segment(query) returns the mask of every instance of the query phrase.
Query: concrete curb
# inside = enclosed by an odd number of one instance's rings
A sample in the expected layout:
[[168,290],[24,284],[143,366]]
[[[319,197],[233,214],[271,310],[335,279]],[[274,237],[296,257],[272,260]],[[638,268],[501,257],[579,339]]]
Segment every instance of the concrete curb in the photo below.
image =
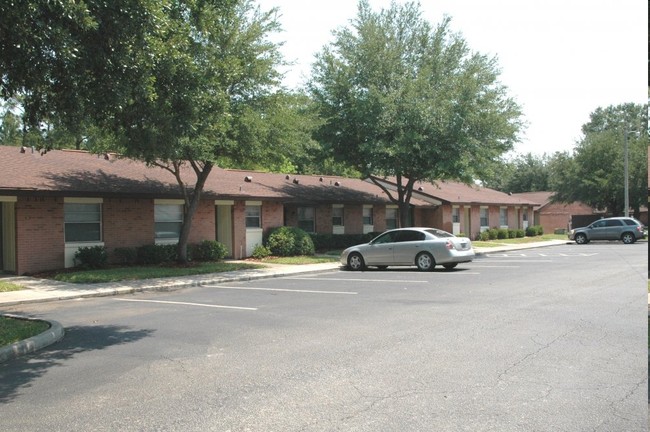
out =
[[2,363],[26,354],[31,353],[50,345],[62,339],[65,333],[63,327],[58,322],[49,320],[48,321],[7,314],[1,316],[17,319],[36,321],[41,321],[49,323],[50,328],[44,332],[40,334],[4,347],[0,347],[0,363]]

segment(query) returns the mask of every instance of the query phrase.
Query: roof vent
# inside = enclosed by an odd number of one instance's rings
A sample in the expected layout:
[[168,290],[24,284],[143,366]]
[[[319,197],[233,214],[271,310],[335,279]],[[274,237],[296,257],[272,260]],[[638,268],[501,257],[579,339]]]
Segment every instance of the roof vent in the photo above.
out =
[[21,146],[20,153],[24,153],[26,152],[26,148],[25,146]]
[[320,177],[319,180],[321,182],[325,181],[324,180],[323,177]]
[[244,181],[249,183],[252,182],[252,176],[246,176],[244,179]]
[[110,155],[109,153],[105,153],[104,155],[104,159],[106,160],[110,160]]
[[286,175],[285,179],[288,180],[292,179],[291,178],[291,176],[290,175]]
[[293,181],[294,184],[299,184],[299,180],[296,178],[294,178]]
[[337,181],[333,184],[337,187],[339,187],[341,185],[340,182]]
[[422,192],[424,189],[424,188],[420,186],[419,188],[418,186],[418,191]]

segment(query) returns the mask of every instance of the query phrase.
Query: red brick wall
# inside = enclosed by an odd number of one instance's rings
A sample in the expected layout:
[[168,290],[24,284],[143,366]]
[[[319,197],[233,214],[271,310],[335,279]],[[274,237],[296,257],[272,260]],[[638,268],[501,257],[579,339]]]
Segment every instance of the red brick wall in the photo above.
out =
[[579,203],[564,204],[560,203],[550,204],[541,208],[539,212],[539,223],[543,228],[545,233],[553,233],[555,229],[567,229],[572,215],[588,215],[593,213],[593,209],[585,204]]
[[262,203],[262,226],[265,231],[271,229],[279,227],[284,225],[284,207],[283,203],[279,202],[271,202],[267,201]]
[[31,273],[44,270],[59,269],[64,267],[64,210],[62,198],[25,198],[19,197],[16,203],[16,270],[17,274]]
[[[315,229],[317,233],[322,234],[332,234],[333,230],[332,219],[332,205],[320,205],[315,207]],[[345,217],[345,208],[344,210],[344,219]]]
[[345,225],[345,234],[359,234],[363,233],[363,205],[346,205],[344,209]]
[[128,247],[132,248],[148,244],[154,244],[154,207],[153,200],[149,199],[104,199],[102,207],[103,211],[102,219],[103,225],[103,233],[104,243],[110,255],[116,247]]
[[193,219],[190,235],[188,242],[191,244],[195,243],[199,243],[204,240],[216,240],[215,211],[214,200],[204,200],[200,202]]

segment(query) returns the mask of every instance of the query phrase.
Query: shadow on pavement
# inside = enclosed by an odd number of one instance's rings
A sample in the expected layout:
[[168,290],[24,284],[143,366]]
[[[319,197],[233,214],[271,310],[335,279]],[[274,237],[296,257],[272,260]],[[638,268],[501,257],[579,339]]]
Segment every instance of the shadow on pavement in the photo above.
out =
[[17,394],[19,389],[30,386],[32,381],[42,376],[51,368],[58,366],[63,366],[64,362],[78,354],[88,351],[100,350],[114,346],[134,342],[150,336],[155,330],[144,329],[140,330],[131,330],[126,326],[99,325],[97,326],[74,326],[65,328],[65,335],[62,340],[33,354],[17,358],[6,363],[0,364],[0,403],[10,402]]

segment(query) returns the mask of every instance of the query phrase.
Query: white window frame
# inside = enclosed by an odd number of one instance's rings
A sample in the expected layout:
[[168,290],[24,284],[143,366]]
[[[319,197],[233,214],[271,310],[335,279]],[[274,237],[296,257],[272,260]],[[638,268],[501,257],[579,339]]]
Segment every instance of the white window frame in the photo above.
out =
[[[480,230],[481,232],[489,229],[489,208],[487,207],[480,207],[479,214]],[[485,224],[483,223],[484,221],[485,219]]]
[[[102,206],[103,200],[100,198],[64,198],[64,240],[66,244],[82,244],[86,245],[93,244],[102,244],[103,240],[103,210]],[[69,226],[78,224],[89,225],[97,225],[98,238],[85,240],[70,240],[67,232]],[[73,219],[72,215],[77,214],[90,214],[88,213],[97,214],[97,220],[80,220],[76,221],[67,219]],[[91,205],[97,210],[95,211],[81,211],[81,207],[90,208]],[[75,208],[78,210],[71,210]]]
[[[298,207],[297,212],[297,218],[298,228],[300,228],[307,232],[311,233],[315,232],[316,225],[315,220],[315,207]],[[309,222],[311,225],[310,229],[304,225]],[[311,218],[310,216],[306,213],[311,213]]]
[[[173,244],[179,242],[180,230],[182,229],[182,225],[184,221],[184,200],[154,200],[154,240],[156,244]],[[178,236],[174,237],[166,236],[159,236],[158,232],[162,231],[158,229],[159,224],[178,224]],[[177,211],[175,212],[179,217],[175,219],[160,220],[159,218],[164,215],[156,210],[161,209],[165,207],[170,208],[175,207]]]
[[246,229],[262,228],[262,210],[261,205],[245,205],[245,221]]
[[[398,206],[394,205],[386,205],[386,215],[385,219],[386,225],[386,229],[393,229],[399,227],[399,211]],[[390,215],[394,217],[389,217],[389,210],[392,215]],[[388,222],[393,221],[395,222]]]
[[500,207],[499,219],[501,228],[508,228],[508,208],[506,207]]

